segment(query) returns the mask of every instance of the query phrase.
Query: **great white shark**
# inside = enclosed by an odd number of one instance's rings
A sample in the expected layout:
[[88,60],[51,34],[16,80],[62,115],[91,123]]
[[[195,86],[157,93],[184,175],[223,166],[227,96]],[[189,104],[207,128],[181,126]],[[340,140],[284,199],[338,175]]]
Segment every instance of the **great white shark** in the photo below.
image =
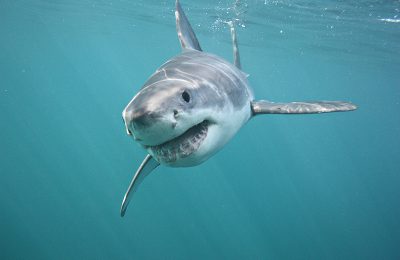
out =
[[222,148],[238,131],[245,123],[256,115],[265,114],[302,114],[334,112],[355,110],[356,106],[350,102],[336,101],[322,101],[279,103],[263,100],[255,100],[247,79],[248,75],[241,70],[240,59],[235,30],[233,23],[229,23],[233,45],[234,63],[233,64],[213,54],[203,52],[198,40],[178,0],[175,13],[177,34],[183,51],[160,66],[123,110],[122,114],[127,133],[144,148],[149,152],[136,172],[123,199],[120,213],[123,217],[133,193],[144,178],[157,167],[161,165],[172,167],[189,167],[197,165],[205,161]]

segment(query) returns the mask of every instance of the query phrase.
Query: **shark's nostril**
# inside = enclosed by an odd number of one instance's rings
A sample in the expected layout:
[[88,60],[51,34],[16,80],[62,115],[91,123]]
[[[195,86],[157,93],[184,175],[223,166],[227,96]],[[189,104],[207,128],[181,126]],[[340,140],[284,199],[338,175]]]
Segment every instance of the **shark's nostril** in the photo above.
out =
[[174,117],[177,117],[178,115],[178,110],[174,109],[173,111]]
[[126,130],[128,135],[130,135],[131,137],[132,133],[128,128]]

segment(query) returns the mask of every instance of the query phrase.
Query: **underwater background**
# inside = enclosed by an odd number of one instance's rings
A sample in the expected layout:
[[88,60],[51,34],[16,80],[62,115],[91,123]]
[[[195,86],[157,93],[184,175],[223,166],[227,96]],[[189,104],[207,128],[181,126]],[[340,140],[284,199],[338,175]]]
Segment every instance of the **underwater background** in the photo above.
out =
[[400,259],[400,1],[319,1],[313,0],[181,1],[203,49],[232,61],[232,45],[226,21],[232,20],[236,23],[243,70],[248,73],[256,98],[283,102],[303,100],[349,100],[360,107],[354,112],[313,115],[271,115],[259,116],[250,121],[224,149],[202,165],[192,168],[159,168],[147,177],[135,194],[125,217],[121,219],[119,211],[123,196],[134,173],[147,153],[127,136],[121,118],[121,111],[156,68],[181,51],[175,28],[174,1],[123,0],[119,1],[59,0],[0,0],[0,259]]

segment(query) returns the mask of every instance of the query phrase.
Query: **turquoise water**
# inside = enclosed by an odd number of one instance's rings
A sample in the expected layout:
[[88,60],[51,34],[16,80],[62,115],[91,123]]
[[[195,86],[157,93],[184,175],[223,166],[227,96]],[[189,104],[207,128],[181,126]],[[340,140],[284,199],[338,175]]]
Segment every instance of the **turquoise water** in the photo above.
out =
[[237,25],[243,70],[249,75],[256,97],[276,101],[311,100],[349,100],[359,105],[359,110],[348,113],[290,116],[278,115],[260,116],[249,122],[225,148],[206,163],[194,168],[179,169],[160,167],[143,182],[123,219],[119,215],[120,203],[133,174],[146,153],[126,135],[120,112],[151,73],[166,60],[180,51],[175,29],[173,1],[94,1],[0,0],[0,116],[1,120],[0,151],[0,259],[400,259],[400,116],[400,1],[256,1],[181,1],[204,49],[232,61],[229,31],[224,21],[234,19]]

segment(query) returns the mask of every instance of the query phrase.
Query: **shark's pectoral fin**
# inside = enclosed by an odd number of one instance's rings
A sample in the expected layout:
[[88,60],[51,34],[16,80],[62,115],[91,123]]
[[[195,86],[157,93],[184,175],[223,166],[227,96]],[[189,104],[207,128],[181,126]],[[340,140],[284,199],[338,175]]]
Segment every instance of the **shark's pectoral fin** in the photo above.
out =
[[129,203],[132,197],[134,192],[135,192],[139,185],[147,175],[155,169],[159,164],[151,155],[147,155],[136,172],[128,188],[127,192],[126,192],[122,203],[120,213],[122,218],[124,216]]
[[251,107],[254,115],[263,114],[310,114],[317,113],[340,112],[351,111],[357,109],[357,106],[349,102],[335,101],[315,101],[282,103],[278,103],[262,100],[251,102]]
[[179,0],[177,0],[176,3],[176,12],[175,10],[176,23],[177,33],[183,50],[188,49],[192,49],[200,51],[202,51],[202,50],[195,34],[179,2]]
[[236,31],[234,25],[235,24],[231,21],[227,22],[230,28],[232,41],[233,47],[233,49],[234,63],[237,68],[241,69],[241,65],[239,52],[237,40]]

